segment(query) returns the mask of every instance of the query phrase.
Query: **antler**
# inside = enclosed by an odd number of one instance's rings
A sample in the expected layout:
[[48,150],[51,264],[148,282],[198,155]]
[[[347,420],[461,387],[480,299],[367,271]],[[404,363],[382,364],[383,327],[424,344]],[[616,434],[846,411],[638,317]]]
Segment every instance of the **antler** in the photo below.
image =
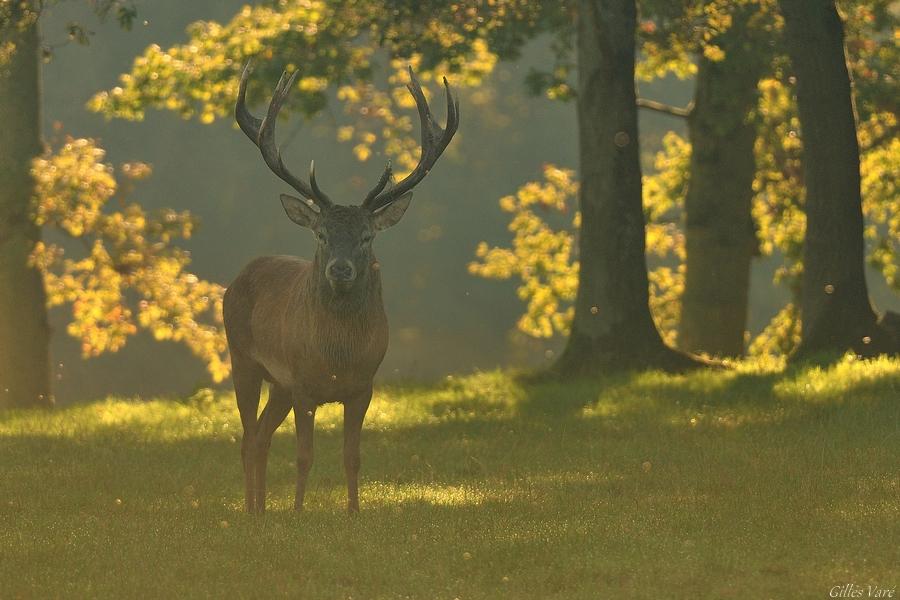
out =
[[331,201],[318,187],[315,180],[314,163],[310,164],[310,176],[311,186],[288,171],[283,162],[280,151],[275,142],[275,125],[277,116],[293,85],[299,71],[296,71],[290,76],[284,71],[274,91],[265,117],[261,120],[253,116],[246,107],[245,97],[248,79],[252,64],[248,61],[241,75],[238,96],[235,107],[235,118],[242,131],[256,144],[269,168],[280,178],[291,186],[301,195],[314,203],[321,209],[332,205]]
[[453,98],[447,79],[443,78],[447,103],[447,122],[445,128],[441,128],[433,117],[421,87],[411,67],[409,67],[410,82],[407,87],[415,100],[421,121],[421,156],[416,168],[404,179],[391,188],[384,190],[391,176],[391,163],[388,163],[377,185],[367,195],[362,206],[374,212],[384,207],[415,187],[429,172],[451,140],[457,130],[459,122],[459,101]]
[[367,207],[370,202],[383,190],[389,181],[392,175],[392,165],[390,160],[388,160],[384,171],[376,185],[366,196],[362,204],[363,207]]

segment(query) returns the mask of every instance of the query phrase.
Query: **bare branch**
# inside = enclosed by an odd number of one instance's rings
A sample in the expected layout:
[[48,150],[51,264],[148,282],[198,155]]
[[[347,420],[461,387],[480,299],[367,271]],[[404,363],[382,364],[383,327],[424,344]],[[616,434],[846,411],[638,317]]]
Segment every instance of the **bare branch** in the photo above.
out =
[[674,106],[660,102],[643,98],[638,98],[636,103],[639,108],[644,108],[672,116],[676,117],[685,118],[689,117],[694,107],[693,100],[684,108]]

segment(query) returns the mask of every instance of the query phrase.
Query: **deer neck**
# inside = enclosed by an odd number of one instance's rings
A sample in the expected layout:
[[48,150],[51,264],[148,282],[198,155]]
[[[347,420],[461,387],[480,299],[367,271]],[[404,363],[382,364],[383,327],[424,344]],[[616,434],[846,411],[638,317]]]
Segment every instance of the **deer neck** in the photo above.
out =
[[[382,290],[380,273],[370,265],[367,273],[361,273],[353,288],[346,292],[338,292],[333,289],[324,274],[324,262],[317,254],[312,264],[312,276],[309,280],[310,288],[308,297],[315,303],[316,307],[326,312],[334,318],[344,320],[366,319],[372,312],[383,309]],[[376,263],[373,255],[371,263]]]

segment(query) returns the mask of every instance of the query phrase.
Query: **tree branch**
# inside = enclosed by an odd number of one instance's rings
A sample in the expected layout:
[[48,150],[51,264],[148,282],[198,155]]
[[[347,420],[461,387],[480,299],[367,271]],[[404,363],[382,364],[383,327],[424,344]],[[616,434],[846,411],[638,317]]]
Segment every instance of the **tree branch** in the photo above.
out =
[[644,108],[672,116],[683,118],[687,118],[692,112],[694,105],[693,100],[684,108],[672,106],[667,104],[643,98],[637,98],[636,103],[639,108]]

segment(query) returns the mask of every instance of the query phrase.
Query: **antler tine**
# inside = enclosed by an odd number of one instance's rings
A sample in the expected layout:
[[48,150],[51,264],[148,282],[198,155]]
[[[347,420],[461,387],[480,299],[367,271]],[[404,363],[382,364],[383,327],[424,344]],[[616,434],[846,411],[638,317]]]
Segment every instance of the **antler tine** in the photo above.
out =
[[291,89],[299,73],[297,70],[291,75],[284,71],[275,88],[265,117],[261,120],[253,116],[246,108],[246,90],[251,65],[249,61],[242,72],[239,88],[238,97],[235,107],[235,118],[243,132],[256,144],[270,170],[296,190],[301,195],[315,203],[319,208],[331,206],[331,200],[314,185],[313,187],[292,174],[284,165],[280,150],[275,143],[275,126],[279,112]]
[[410,65],[409,69],[410,81],[407,87],[414,99],[420,116],[421,138],[421,156],[416,168],[404,179],[388,190],[381,188],[373,197],[367,196],[363,206],[374,212],[384,207],[415,187],[429,172],[452,139],[459,125],[459,102],[453,96],[447,78],[443,78],[447,103],[447,123],[442,129],[433,117],[419,82]]
[[239,85],[238,97],[235,106],[235,118],[241,129],[250,139],[256,142],[258,138],[261,120],[255,117],[247,110],[245,101],[247,84],[252,65],[252,61],[248,61],[242,72]]
[[392,176],[392,164],[390,160],[388,160],[385,168],[379,180],[365,198],[362,205],[367,206],[378,194],[382,192]]
[[[446,128],[450,132],[450,138],[457,131],[459,123],[459,103],[458,99],[453,97],[446,77],[443,77],[443,81],[447,103],[447,112],[448,116]],[[446,143],[449,143],[449,138]]]
[[331,202],[327,195],[318,187],[315,175],[315,163],[313,159],[310,163],[309,178],[313,193],[319,198],[324,200],[330,203]]
[[425,96],[419,81],[415,76],[411,66],[408,66],[408,72],[410,77],[410,81],[406,86],[408,90],[412,95],[415,101],[420,118],[420,122],[423,150],[425,145],[426,140],[425,136],[431,132],[431,125],[437,125],[431,113]]

